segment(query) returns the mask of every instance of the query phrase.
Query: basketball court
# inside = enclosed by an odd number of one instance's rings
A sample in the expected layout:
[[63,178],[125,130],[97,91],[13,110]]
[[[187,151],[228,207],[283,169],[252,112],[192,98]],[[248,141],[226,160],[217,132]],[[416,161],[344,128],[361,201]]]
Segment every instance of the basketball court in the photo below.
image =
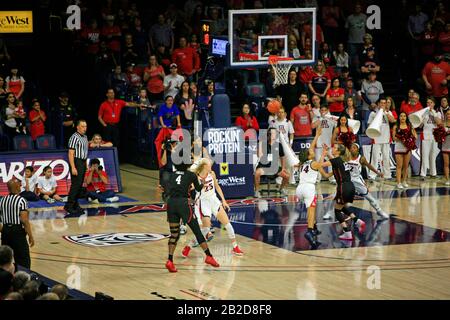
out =
[[[231,255],[231,245],[224,230],[215,223],[215,238],[208,244],[221,266],[215,270],[203,263],[204,253],[195,247],[188,259],[181,257],[181,249],[192,236],[191,230],[180,239],[174,260],[179,272],[171,275],[164,266],[167,254],[167,241],[162,238],[169,233],[165,210],[156,189],[157,173],[125,164],[121,169],[125,196],[139,200],[114,206],[89,205],[87,214],[78,217],[66,216],[62,208],[33,212],[31,215],[36,244],[32,249],[32,269],[54,280],[74,286],[91,295],[99,291],[118,299],[275,299],[450,299],[450,234],[450,190],[438,181],[422,182],[412,179],[408,190],[398,191],[394,189],[394,182],[376,182],[371,185],[371,192],[380,199],[382,210],[395,215],[388,220],[379,220],[366,201],[359,198],[354,204],[357,212],[368,225],[365,235],[351,242],[342,242],[337,239],[339,231],[335,222],[321,219],[326,210],[333,210],[332,197],[335,187],[324,181],[318,191],[322,196],[317,212],[322,246],[312,252],[303,236],[306,229],[306,211],[304,206],[296,202],[292,186],[289,198],[242,199],[231,202],[230,219],[236,231],[239,244],[245,255],[240,257]],[[374,272],[379,272],[379,282],[374,281]]]

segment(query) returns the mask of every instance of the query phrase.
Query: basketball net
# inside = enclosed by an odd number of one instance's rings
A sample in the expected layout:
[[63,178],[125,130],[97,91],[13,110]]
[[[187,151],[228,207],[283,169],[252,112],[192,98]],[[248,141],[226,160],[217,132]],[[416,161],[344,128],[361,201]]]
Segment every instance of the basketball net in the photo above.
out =
[[[294,59],[289,57],[269,56],[269,60],[268,58],[269,63],[273,69],[275,77],[273,85],[274,87],[282,84],[286,84],[288,81],[288,77],[291,67],[294,63]],[[280,61],[284,61],[281,64]]]

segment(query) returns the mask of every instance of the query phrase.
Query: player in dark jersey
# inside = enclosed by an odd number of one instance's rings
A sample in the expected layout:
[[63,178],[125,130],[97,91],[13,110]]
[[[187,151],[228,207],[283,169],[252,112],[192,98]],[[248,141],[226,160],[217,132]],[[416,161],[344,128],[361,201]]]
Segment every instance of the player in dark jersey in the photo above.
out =
[[190,165],[185,164],[175,165],[176,171],[171,175],[169,185],[167,207],[167,212],[170,231],[171,235],[169,239],[169,252],[168,259],[166,263],[166,268],[171,272],[177,272],[177,270],[173,263],[173,256],[180,234],[180,219],[191,228],[199,244],[204,251],[206,255],[205,263],[209,264],[214,267],[219,267],[219,265],[213,257],[207,245],[204,237],[199,226],[198,222],[193,214],[192,209],[189,203],[189,191],[192,184],[197,191],[202,191],[203,185],[198,182],[198,176],[187,170]]
[[[365,229],[365,222],[349,211],[349,206],[353,202],[355,194],[355,188],[352,182],[350,173],[351,167],[346,163],[351,157],[348,149],[343,145],[339,144],[335,144],[331,153],[330,160],[322,163],[322,167],[327,167],[332,166],[332,172],[327,173],[326,177],[330,177],[334,175],[337,185],[335,200],[335,216],[343,228],[344,233],[339,236],[339,240],[353,240],[353,236],[348,222],[353,220],[360,233],[363,233]],[[328,146],[324,145],[324,149],[328,151]]]

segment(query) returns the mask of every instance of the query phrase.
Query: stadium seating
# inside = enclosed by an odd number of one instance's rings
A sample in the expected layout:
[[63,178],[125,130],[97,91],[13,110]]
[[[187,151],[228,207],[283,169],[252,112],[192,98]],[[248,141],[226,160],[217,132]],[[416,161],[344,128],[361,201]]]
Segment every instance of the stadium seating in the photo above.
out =
[[224,94],[215,94],[212,99],[212,106],[213,126],[217,128],[222,128],[231,127],[230,101],[228,95]]
[[53,135],[49,134],[45,134],[36,138],[36,149],[39,150],[55,150],[56,148],[56,143],[55,138]]
[[30,135],[18,135],[13,138],[13,147],[15,151],[27,151],[34,150],[33,141]]

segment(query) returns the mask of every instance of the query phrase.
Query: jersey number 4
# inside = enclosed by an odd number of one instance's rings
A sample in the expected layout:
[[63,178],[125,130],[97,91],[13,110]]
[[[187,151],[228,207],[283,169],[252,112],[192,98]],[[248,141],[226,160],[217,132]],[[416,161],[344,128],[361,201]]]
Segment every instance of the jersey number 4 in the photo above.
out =
[[305,166],[303,170],[306,174],[307,173],[309,172],[309,166]]
[[177,177],[176,180],[177,184],[180,185],[181,183],[181,178],[182,176],[181,175]]

